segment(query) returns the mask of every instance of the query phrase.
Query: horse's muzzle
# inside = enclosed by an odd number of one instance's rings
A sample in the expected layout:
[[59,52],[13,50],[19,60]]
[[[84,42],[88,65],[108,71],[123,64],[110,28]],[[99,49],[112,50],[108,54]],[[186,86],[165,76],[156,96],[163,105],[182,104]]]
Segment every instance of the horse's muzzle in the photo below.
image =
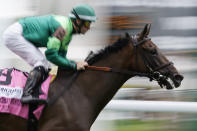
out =
[[176,73],[175,75],[174,73],[172,80],[174,84],[174,85],[176,88],[180,86],[182,81],[184,78],[182,75]]

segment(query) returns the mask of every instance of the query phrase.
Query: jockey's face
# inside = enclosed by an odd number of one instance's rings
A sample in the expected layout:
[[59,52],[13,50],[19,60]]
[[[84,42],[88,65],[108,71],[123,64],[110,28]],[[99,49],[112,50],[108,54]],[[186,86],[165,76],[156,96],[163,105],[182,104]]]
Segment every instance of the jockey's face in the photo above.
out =
[[79,20],[77,19],[76,21],[78,25],[82,25],[81,26],[80,32],[78,27],[77,29],[77,25],[73,24],[74,28],[75,29],[77,33],[85,34],[90,28],[91,22],[87,21]]
[[84,34],[90,29],[91,22],[87,21],[83,21],[83,26],[81,28],[81,33]]

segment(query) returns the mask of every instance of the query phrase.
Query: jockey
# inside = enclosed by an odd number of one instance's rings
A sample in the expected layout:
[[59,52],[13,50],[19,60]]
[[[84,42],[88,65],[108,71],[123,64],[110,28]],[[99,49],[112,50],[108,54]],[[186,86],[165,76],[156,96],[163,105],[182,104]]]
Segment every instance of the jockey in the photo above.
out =
[[[39,86],[48,76],[49,65],[48,61],[49,61],[58,66],[62,68],[73,70],[84,70],[88,63],[84,61],[77,62],[70,60],[66,58],[67,50],[73,34],[85,34],[90,28],[91,22],[95,22],[96,18],[95,13],[93,8],[86,4],[82,4],[73,8],[68,17],[56,15],[37,16],[31,17],[22,18],[16,23],[7,28],[3,35],[3,42],[9,49],[22,58],[30,65],[34,67],[30,72],[26,82],[23,95],[20,101],[24,104],[29,103],[40,103],[44,100],[34,97],[32,94],[35,89],[39,88]],[[45,57],[38,48],[41,47],[46,47]]]

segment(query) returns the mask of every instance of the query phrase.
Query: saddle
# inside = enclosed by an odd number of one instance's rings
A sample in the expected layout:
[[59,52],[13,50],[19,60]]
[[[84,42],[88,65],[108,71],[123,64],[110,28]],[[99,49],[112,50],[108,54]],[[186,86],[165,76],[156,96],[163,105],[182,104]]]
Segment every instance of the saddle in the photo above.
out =
[[[0,113],[6,113],[10,114],[27,119],[29,118],[29,113],[28,115],[29,109],[29,105],[25,104],[23,105],[20,100],[22,96],[24,87],[27,79],[28,73],[21,71],[17,69],[13,68],[7,69],[0,69]],[[48,96],[48,91],[51,80],[54,79],[51,74],[49,76],[41,85],[41,94],[39,94],[39,98],[44,99],[46,100]],[[45,105],[37,105],[36,109],[33,110],[33,114],[38,121],[40,117],[43,109],[44,109]]]

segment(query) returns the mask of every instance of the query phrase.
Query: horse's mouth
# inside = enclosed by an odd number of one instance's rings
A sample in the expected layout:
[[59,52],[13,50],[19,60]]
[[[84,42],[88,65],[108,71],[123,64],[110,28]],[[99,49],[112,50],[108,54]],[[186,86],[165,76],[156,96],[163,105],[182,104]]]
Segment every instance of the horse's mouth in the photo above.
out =
[[175,73],[177,74],[172,75],[171,80],[172,80],[175,87],[178,88],[181,84],[181,83],[184,78],[182,75]]
[[181,84],[181,83],[184,78],[182,75],[178,74],[174,74],[172,75],[168,78],[162,81],[162,84],[167,88],[165,89],[169,89],[178,88]]

